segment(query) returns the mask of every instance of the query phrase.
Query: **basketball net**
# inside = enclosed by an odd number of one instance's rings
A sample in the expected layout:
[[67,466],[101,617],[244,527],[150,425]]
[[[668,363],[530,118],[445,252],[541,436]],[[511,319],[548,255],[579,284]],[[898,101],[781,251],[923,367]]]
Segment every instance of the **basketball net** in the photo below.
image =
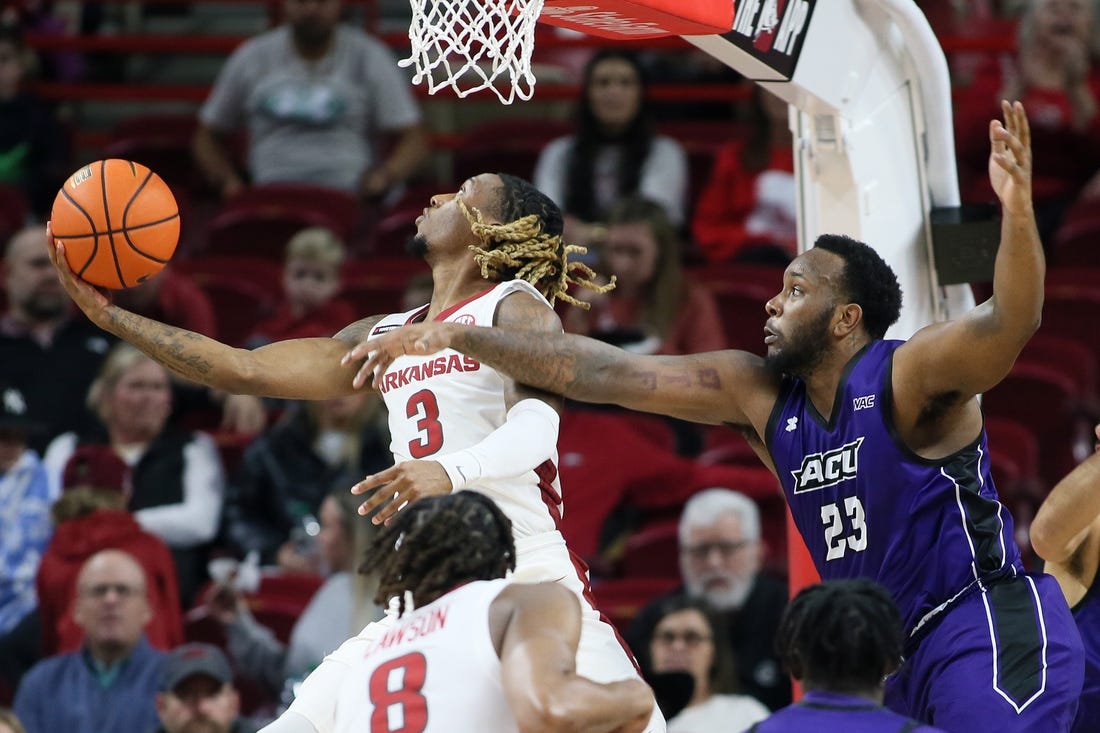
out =
[[401,67],[415,67],[414,84],[426,83],[431,95],[448,86],[461,98],[482,90],[492,90],[504,104],[511,104],[516,97],[526,101],[532,97],[536,80],[531,68],[535,28],[545,0],[410,0],[413,15],[409,33],[411,52],[409,57],[398,62]]

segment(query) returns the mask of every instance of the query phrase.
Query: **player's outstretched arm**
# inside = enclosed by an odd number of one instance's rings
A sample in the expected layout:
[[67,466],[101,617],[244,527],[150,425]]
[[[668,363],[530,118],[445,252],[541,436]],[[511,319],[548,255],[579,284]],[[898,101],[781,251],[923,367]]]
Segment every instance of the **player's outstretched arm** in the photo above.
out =
[[[355,378],[355,387],[361,387],[384,372],[393,359],[404,354],[430,354],[450,347],[486,363],[522,384],[580,401],[616,404],[637,410],[667,415],[695,422],[749,424],[748,413],[767,416],[775,396],[776,378],[765,369],[761,358],[743,351],[724,351],[682,356],[644,356],[631,353],[587,337],[537,330],[473,327],[450,323],[432,323],[407,326],[358,345],[343,358],[349,364],[365,360]],[[533,324],[546,317],[544,308],[532,308],[528,316]],[[761,404],[752,410],[752,402],[759,400]]]
[[[1100,549],[1100,451],[1092,455],[1059,481],[1044,501],[1030,526],[1030,539],[1035,552],[1046,561],[1068,566],[1089,566],[1078,568],[1078,572],[1088,572],[1089,579],[1096,573],[1098,551],[1083,553],[1081,563],[1067,563],[1086,544]],[[1095,429],[1100,440],[1100,424]]]
[[898,350],[895,359],[895,382],[914,384],[917,392],[926,395],[959,393],[967,397],[984,392],[996,385],[1008,372],[1025,344],[1039,326],[1043,302],[1045,263],[1033,209],[1031,190],[1032,160],[1030,132],[1025,110],[1020,103],[1001,102],[1004,121],[991,120],[989,134],[990,140],[989,177],[1002,206],[1001,237],[994,270],[993,294],[990,299],[956,321],[936,324],[923,329]]
[[138,315],[111,304],[105,295],[73,274],[64,256],[63,244],[48,234],[49,252],[61,282],[74,301],[95,325],[130,343],[174,373],[186,379],[234,394],[249,394],[290,399],[325,399],[350,393],[352,370],[340,367],[340,358],[350,345],[364,338],[373,322],[369,319],[352,324],[334,338],[302,339],[279,342],[254,350],[238,349],[196,333],[164,324]]
[[654,698],[648,686],[638,679],[600,684],[576,674],[575,659],[580,637],[581,617],[580,605],[574,594],[553,582],[532,585],[514,584],[504,589],[490,607],[490,625],[502,665],[501,673],[505,694],[522,733],[605,733],[641,733],[648,721],[654,708]]

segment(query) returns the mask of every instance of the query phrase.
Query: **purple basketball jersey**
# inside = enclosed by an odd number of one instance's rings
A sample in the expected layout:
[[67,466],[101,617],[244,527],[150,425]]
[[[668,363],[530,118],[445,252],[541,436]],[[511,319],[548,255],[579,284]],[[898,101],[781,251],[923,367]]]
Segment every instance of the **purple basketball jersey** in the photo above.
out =
[[842,731],[846,733],[944,733],[941,729],[920,724],[916,721],[897,714],[867,699],[836,693],[820,691],[808,691],[800,702],[778,711],[767,719],[749,729],[749,733],[821,733],[829,731]]
[[1079,703],[1078,711],[1072,729],[1073,733],[1092,733],[1100,728],[1100,577],[1097,577],[1084,598],[1073,607],[1072,611],[1074,619],[1080,632],[1085,653],[1085,663],[1084,684]]
[[898,440],[892,422],[891,356],[903,341],[874,341],[849,361],[838,386],[831,420],[821,416],[809,400],[803,381],[787,377],[769,420],[766,440],[794,519],[822,579],[868,577],[888,588],[899,607],[907,633],[913,632],[962,595],[1023,571],[1010,514],[1000,503],[990,475],[984,430],[972,444],[949,457],[932,461],[917,456]]

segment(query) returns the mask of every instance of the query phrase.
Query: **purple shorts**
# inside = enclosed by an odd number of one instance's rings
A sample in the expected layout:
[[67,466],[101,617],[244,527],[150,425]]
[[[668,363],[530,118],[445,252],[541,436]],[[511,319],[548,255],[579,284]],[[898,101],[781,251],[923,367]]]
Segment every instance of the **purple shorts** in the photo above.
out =
[[885,704],[895,711],[954,733],[993,731],[998,733],[1069,732],[1076,711],[1084,677],[1084,653],[1078,630],[1057,582],[1049,575],[1023,575],[969,596],[947,611],[887,683]]

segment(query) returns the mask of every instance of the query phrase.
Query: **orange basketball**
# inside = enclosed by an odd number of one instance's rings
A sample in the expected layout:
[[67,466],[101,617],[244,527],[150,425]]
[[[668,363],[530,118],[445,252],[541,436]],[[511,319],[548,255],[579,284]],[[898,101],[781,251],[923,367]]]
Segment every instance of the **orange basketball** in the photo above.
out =
[[55,198],[51,213],[51,230],[56,239],[64,243],[66,259],[74,273],[91,284],[114,289],[128,288],[140,283],[159,272],[173,255],[179,239],[180,227],[178,207],[172,192],[160,177],[143,165],[119,159],[97,161],[79,169],[67,179]]

